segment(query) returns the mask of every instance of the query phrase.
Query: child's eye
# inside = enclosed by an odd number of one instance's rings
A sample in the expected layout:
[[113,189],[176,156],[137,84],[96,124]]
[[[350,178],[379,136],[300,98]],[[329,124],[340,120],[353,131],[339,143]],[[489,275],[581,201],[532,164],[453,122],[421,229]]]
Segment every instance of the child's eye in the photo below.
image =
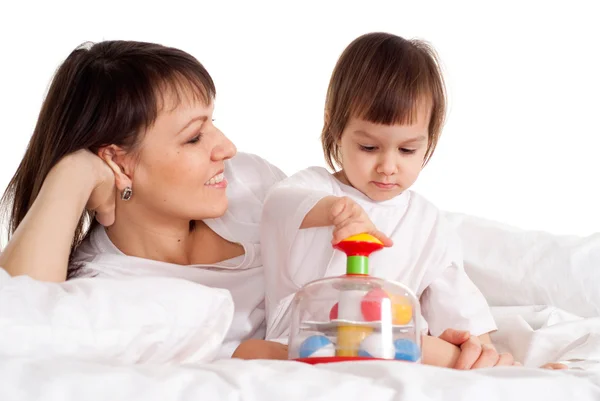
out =
[[194,144],[200,141],[202,134],[199,134],[197,135],[186,142],[186,143],[190,144]]
[[359,145],[360,149],[363,151],[368,152],[372,152],[376,150],[377,148],[375,146],[371,146]]
[[416,149],[400,148],[400,152],[404,154],[414,154],[416,151]]

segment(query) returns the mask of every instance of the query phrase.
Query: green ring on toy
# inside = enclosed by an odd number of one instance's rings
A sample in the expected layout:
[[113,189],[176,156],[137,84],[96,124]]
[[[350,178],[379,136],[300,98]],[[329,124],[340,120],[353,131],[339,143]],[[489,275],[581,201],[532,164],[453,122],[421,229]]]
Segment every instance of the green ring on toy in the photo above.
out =
[[383,243],[375,237],[365,233],[352,236],[344,239],[333,247],[342,251],[347,255],[347,275],[369,275],[369,257],[372,252],[379,250],[383,248]]

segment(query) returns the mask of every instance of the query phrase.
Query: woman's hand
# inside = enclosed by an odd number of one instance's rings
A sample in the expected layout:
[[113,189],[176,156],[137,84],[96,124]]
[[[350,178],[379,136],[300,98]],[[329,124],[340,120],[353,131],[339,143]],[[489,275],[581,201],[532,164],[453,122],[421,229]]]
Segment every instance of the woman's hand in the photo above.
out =
[[78,169],[80,173],[85,175],[86,179],[93,183],[93,188],[86,203],[86,209],[95,212],[95,217],[98,222],[105,226],[109,226],[113,224],[115,219],[115,210],[116,194],[115,177],[113,172],[109,166],[99,157],[87,150],[81,150],[67,156],[58,163],[74,169]]
[[86,207],[96,212],[96,217],[103,225],[111,225],[114,221],[115,186],[113,172],[99,157],[86,150],[81,150],[65,157],[53,167],[45,178],[39,193],[6,247],[0,255],[0,264],[11,276],[27,275],[37,280],[44,281],[61,282],[66,279],[70,253],[74,234],[81,217],[82,212]]

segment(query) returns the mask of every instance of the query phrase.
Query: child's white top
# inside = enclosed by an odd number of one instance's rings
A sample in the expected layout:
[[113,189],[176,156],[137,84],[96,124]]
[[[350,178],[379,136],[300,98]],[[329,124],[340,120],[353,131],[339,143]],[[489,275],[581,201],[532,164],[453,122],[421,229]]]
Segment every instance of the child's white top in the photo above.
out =
[[250,154],[239,153],[232,159],[225,162],[225,176],[228,181],[227,194],[229,204],[226,214],[221,218],[205,220],[208,226],[225,239],[239,243],[244,247],[244,255],[212,265],[179,265],[124,255],[110,240],[103,227],[98,227],[84,243],[77,250],[73,263],[82,265],[80,276],[120,277],[125,276],[155,276],[176,277],[195,282],[209,287],[222,288],[230,291],[235,307],[232,325],[226,337],[219,357],[230,357],[241,341],[250,338],[265,338],[264,286],[264,276],[261,259],[259,227],[263,204],[267,191],[275,183],[285,178],[284,173],[261,158]]
[[292,176],[273,187],[266,200],[261,227],[262,256],[266,279],[267,339],[281,339],[288,335],[290,324],[290,304],[294,294],[304,285],[316,279],[346,274],[346,257],[344,253],[333,249],[331,243],[333,227],[299,229],[304,218],[317,202],[326,196],[350,197],[365,210],[376,227],[393,240],[394,246],[373,253],[370,257],[370,275],[400,282],[407,286],[420,298],[423,317],[431,335],[438,336],[447,328],[469,330],[474,335],[480,335],[497,329],[485,298],[465,273],[459,239],[436,207],[415,192],[408,191],[388,201],[375,202],[354,188],[340,182],[323,167],[311,167]]

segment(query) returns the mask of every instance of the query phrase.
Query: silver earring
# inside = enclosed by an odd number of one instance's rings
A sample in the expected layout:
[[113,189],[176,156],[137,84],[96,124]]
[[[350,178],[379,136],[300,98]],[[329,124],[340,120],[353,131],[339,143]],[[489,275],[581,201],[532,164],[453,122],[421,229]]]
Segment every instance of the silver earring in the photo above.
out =
[[132,195],[133,192],[131,187],[127,186],[123,191],[121,195],[121,199],[125,201],[127,201],[131,199]]

